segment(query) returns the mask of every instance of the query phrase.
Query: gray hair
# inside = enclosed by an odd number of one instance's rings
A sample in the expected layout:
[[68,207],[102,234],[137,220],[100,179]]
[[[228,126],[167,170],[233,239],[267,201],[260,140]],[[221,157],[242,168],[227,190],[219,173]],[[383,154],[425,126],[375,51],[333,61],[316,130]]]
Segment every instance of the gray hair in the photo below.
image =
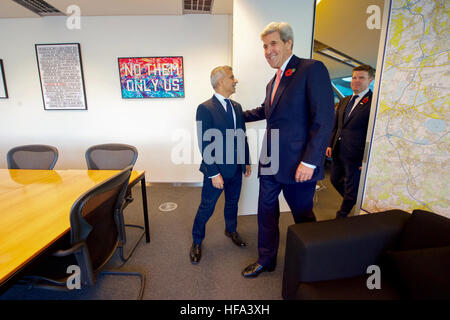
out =
[[292,40],[292,46],[293,48],[294,37],[292,27],[286,22],[270,22],[264,29],[261,33],[261,38],[262,38],[274,32],[278,32],[282,41],[285,43],[290,40]]
[[215,68],[211,71],[210,80],[213,88],[216,89],[218,81],[225,77],[226,75],[225,70],[229,70],[232,71],[232,69],[230,66],[224,65],[226,66],[219,66]]

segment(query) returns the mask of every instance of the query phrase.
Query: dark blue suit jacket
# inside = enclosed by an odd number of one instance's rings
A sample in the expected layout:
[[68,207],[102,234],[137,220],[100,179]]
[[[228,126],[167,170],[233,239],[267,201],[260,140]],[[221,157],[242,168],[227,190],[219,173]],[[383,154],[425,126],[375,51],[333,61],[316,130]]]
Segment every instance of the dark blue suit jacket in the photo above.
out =
[[[269,82],[266,88],[266,98],[261,107],[245,112],[245,121],[267,120],[266,137],[270,138],[270,132],[274,129],[279,129],[279,166],[278,171],[272,173],[279,183],[295,183],[295,176],[296,170],[301,161],[317,166],[312,177],[312,181],[324,179],[324,159],[332,129],[334,114],[334,104],[330,78],[327,70],[322,62],[310,59],[301,59],[294,55],[290,60],[276,92],[272,106],[270,100],[274,78]],[[257,175],[261,174],[261,163]],[[269,150],[271,141],[267,141]]]
[[[234,176],[237,165],[241,165],[243,174],[246,172],[245,165],[250,164],[248,143],[245,135],[246,129],[245,122],[241,105],[235,101],[231,100],[236,117],[236,134],[237,138],[232,138],[227,140],[227,130],[233,130],[233,126],[230,122],[227,114],[224,108],[218,99],[214,96],[198,106],[196,115],[197,125],[197,132],[199,147],[202,154],[202,162],[199,170],[206,176],[210,177],[220,173],[223,178],[230,178]],[[222,148],[213,148],[220,145],[217,140],[220,133],[222,141]],[[208,129],[216,129],[209,132],[211,137],[204,136]],[[228,160],[227,159],[227,150],[229,151]],[[237,155],[242,156],[237,160]],[[240,148],[242,152],[236,152]],[[209,153],[213,157],[208,157]],[[231,164],[229,159],[233,159]],[[234,146],[230,144],[233,141]],[[230,133],[234,131],[228,131]]]
[[[335,157],[338,151],[340,159],[348,164],[353,164],[361,166],[363,158],[371,104],[372,98],[372,92],[370,89],[355,107],[348,118],[344,120],[343,117],[345,109],[351,98],[351,95],[346,97],[340,101],[336,113],[334,125],[329,145],[332,149],[332,156]],[[340,146],[336,146],[338,142]]]

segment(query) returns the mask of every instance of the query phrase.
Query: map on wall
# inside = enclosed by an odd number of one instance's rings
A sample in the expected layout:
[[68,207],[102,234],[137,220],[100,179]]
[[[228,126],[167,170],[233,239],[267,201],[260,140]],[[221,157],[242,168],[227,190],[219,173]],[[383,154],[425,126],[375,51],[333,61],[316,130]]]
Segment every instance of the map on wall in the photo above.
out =
[[449,135],[450,115],[450,65],[449,61],[450,47],[449,1],[439,1],[421,0],[417,1],[393,0],[391,6],[389,27],[381,76],[376,117],[369,158],[361,209],[371,213],[389,209],[400,209],[410,212],[414,209],[421,209],[431,211],[450,217],[450,139]]

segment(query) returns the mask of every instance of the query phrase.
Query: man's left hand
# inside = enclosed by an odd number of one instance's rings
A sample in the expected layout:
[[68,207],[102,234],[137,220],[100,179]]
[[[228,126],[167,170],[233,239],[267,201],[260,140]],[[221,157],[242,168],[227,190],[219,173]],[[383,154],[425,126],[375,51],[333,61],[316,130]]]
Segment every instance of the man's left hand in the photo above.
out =
[[245,177],[249,177],[251,174],[251,165],[247,165],[245,166],[246,170],[246,171],[244,175]]
[[301,163],[300,163],[296,171],[295,177],[295,181],[298,182],[303,182],[307,181],[311,179],[315,169],[307,167]]

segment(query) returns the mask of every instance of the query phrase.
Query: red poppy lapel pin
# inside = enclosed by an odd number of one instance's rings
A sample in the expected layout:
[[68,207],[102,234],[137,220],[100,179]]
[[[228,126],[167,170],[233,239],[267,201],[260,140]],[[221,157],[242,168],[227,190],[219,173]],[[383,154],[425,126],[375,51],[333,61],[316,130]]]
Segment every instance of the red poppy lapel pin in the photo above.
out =
[[290,68],[292,69],[288,69],[285,73],[286,78],[287,77],[292,76],[292,74],[297,70],[294,68]]

